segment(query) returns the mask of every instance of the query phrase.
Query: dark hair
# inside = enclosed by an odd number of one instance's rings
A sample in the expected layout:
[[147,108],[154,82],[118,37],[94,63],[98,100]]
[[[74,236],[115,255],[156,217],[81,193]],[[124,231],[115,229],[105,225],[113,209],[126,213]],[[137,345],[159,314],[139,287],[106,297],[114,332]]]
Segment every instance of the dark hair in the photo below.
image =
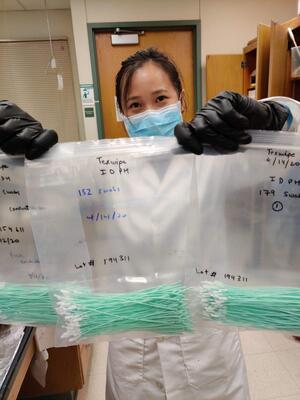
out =
[[122,105],[122,100],[126,100],[126,98],[131,83],[132,77],[135,71],[143,66],[147,62],[151,61],[159,65],[168,75],[173,85],[179,96],[182,91],[182,85],[180,76],[176,66],[174,62],[165,54],[161,52],[154,48],[149,48],[144,50],[136,52],[136,53],[130,56],[122,62],[121,67],[119,71],[116,76],[116,80],[115,85],[117,102],[121,112],[124,113]]

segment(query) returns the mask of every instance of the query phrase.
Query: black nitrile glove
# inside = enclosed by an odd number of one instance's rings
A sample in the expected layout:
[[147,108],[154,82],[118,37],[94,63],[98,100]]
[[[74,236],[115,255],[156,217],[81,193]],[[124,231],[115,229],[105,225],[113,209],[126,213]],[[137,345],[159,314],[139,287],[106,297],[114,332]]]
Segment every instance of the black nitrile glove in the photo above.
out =
[[58,139],[57,133],[53,130],[43,129],[42,125],[27,113],[14,104],[6,100],[0,101],[0,146],[1,150],[8,154],[15,155],[25,154],[25,157],[29,159],[34,159],[38,157],[48,150],[52,146],[57,143]]
[[209,101],[196,115],[192,121],[188,123],[184,122],[177,125],[174,132],[178,142],[181,145],[187,150],[200,155],[203,151],[203,144],[209,144],[215,149],[220,152],[229,151],[234,151],[238,149],[239,144],[247,144],[251,142],[251,137],[245,133],[245,129],[280,130],[283,126],[288,117],[288,110],[282,105],[274,101],[259,102],[246,96],[241,95],[230,91],[225,91]]

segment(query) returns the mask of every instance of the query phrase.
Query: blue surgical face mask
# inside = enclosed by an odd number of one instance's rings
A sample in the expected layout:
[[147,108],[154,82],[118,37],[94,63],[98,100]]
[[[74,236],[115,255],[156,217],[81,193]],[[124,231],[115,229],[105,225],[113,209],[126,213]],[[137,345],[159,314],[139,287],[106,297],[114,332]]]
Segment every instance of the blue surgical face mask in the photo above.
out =
[[175,127],[178,123],[182,122],[181,105],[180,101],[175,103],[157,110],[148,110],[133,116],[127,117],[123,116],[123,121],[125,125],[127,132],[130,137],[145,136],[173,136]]

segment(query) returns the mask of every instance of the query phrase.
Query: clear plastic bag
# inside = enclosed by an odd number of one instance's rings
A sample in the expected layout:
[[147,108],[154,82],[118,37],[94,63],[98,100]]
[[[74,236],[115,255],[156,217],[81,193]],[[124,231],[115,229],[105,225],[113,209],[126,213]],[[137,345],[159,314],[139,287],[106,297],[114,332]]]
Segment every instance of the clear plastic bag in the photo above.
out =
[[299,262],[300,258],[300,247],[298,243],[300,232],[300,137],[295,133],[264,131],[251,132],[253,142],[236,153],[228,155],[216,155],[212,152],[203,157],[196,157],[196,171],[198,190],[198,207],[194,211],[194,224],[198,227],[188,239],[191,246],[191,255],[194,259],[194,269],[187,274],[188,283],[206,280],[217,280],[225,283],[252,286],[259,285],[300,286]]
[[25,184],[24,165],[24,157],[12,157],[0,152],[0,256],[0,282],[28,283],[33,282],[43,281],[47,278],[41,271],[40,265],[31,228],[29,208],[28,203]]
[[238,153],[216,156],[213,151],[208,151],[206,157],[198,157],[196,163],[196,171],[198,191],[194,222],[198,227],[197,234],[193,229],[189,239],[193,268],[186,271],[185,282],[187,293],[188,308],[192,316],[194,330],[200,330],[204,322],[210,325],[243,327],[249,329],[267,329],[300,333],[300,276],[299,272],[300,248],[298,244],[300,229],[300,136],[294,133],[263,131],[252,131],[252,144],[241,149]]
[[[34,209],[40,208],[38,212],[32,212],[32,225],[40,258],[51,282],[64,283],[66,287],[53,291],[56,307],[61,319],[58,329],[59,345],[71,344],[64,340],[64,330],[78,325],[79,314],[67,314],[73,309],[60,305],[79,298],[90,303],[96,297],[98,301],[113,305],[116,297],[124,301],[132,296],[130,303],[133,311],[136,297],[140,298],[144,290],[144,300],[150,296],[155,287],[165,289],[170,282],[183,282],[185,264],[187,260],[188,212],[194,186],[194,156],[183,152],[178,146],[174,138],[135,138],[135,139],[105,140],[97,142],[67,143],[58,146],[37,161],[27,163],[26,175],[30,202]],[[112,321],[109,328],[94,328],[101,336],[136,335],[133,324],[127,320],[127,326]],[[151,329],[145,330],[145,324],[139,320],[139,335],[162,334],[162,328],[153,321]],[[90,335],[69,336],[74,341],[91,339]],[[183,323],[176,330],[183,331]],[[99,293],[105,297],[99,299]],[[167,332],[172,333],[171,326]],[[96,314],[92,319],[97,321]]]
[[57,146],[37,161],[27,163],[26,175],[29,200],[34,210],[31,215],[34,234],[41,262],[51,281],[83,281],[93,279],[97,284],[99,290],[123,291],[124,281],[129,291],[131,280],[135,289],[137,280],[146,287],[148,281],[144,277],[156,277],[172,274],[172,281],[183,280],[183,268],[187,254],[187,246],[188,226],[186,222],[190,201],[194,163],[194,156],[179,149],[174,138],[135,138],[133,139],[105,140],[96,142],[66,143]]

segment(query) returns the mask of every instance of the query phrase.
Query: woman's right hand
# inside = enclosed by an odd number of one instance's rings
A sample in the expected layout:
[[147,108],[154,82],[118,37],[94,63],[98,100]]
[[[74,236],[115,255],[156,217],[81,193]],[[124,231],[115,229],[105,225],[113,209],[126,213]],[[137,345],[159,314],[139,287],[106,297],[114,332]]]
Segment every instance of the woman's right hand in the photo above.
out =
[[251,142],[251,136],[244,131],[248,129],[280,130],[283,126],[288,117],[289,113],[288,109],[282,105],[274,101],[259,102],[246,96],[241,95],[230,91],[225,91],[209,101],[196,115],[194,119],[188,123],[184,122],[176,126],[174,133],[179,144],[187,150],[200,155],[203,151],[203,144],[208,144],[220,152],[227,152],[236,151],[240,144],[247,144]]
[[56,132],[52,130],[43,129],[42,125],[32,117],[12,102],[4,100],[0,102],[0,149],[4,152],[13,155],[17,155],[24,154],[26,158],[31,159],[37,158],[58,142],[58,137]]

